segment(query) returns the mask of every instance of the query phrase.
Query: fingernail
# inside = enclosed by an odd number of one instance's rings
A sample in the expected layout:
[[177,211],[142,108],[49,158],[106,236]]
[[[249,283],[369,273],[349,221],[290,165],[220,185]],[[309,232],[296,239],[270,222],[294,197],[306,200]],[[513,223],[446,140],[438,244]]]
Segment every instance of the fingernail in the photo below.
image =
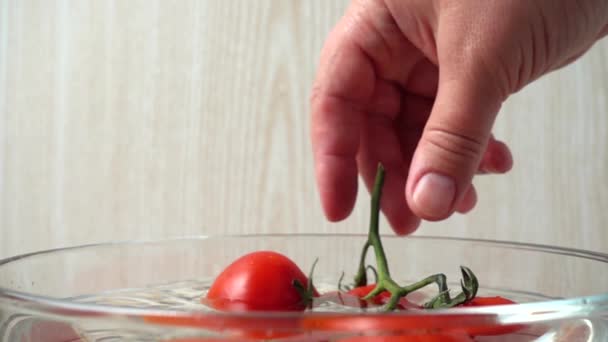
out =
[[454,181],[448,177],[435,173],[428,173],[421,178],[415,188],[413,195],[413,201],[420,212],[431,217],[443,217],[449,214],[455,196],[456,188]]

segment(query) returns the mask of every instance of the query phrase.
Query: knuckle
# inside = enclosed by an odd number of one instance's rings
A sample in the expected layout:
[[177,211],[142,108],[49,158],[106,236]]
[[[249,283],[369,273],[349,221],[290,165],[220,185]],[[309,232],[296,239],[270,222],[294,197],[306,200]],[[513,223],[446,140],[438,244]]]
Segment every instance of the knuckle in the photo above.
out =
[[425,141],[432,148],[439,151],[441,156],[451,164],[473,163],[472,162],[478,163],[482,157],[485,146],[485,140],[471,134],[459,133],[440,128],[430,128],[425,134]]

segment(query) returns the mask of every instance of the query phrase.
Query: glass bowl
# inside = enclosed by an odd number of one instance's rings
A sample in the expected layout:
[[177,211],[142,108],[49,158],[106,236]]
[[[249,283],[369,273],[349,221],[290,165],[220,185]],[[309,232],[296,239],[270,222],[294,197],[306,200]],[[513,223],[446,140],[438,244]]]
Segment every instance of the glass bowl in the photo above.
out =
[[[300,313],[227,313],[206,309],[199,303],[206,287],[230,263],[247,252],[258,250],[273,250],[288,256],[306,273],[316,258],[315,285],[325,289],[335,287],[343,271],[348,279],[355,273],[361,248],[366,239],[365,235],[254,235],[234,236],[191,237],[159,241],[100,244],[53,250],[19,256],[0,261],[0,341],[47,342],[84,341],[192,341],[227,340],[349,341],[608,341],[608,256],[598,253],[528,244],[439,237],[404,237],[382,236],[392,276],[402,285],[438,272],[446,275],[451,288],[459,289],[460,265],[466,265],[476,273],[480,284],[479,296],[505,296],[519,303],[514,305],[467,307],[438,310],[414,310],[393,312],[369,311],[365,312],[324,310]],[[476,337],[461,339],[455,338],[469,335]],[[371,253],[367,261],[374,262]]]

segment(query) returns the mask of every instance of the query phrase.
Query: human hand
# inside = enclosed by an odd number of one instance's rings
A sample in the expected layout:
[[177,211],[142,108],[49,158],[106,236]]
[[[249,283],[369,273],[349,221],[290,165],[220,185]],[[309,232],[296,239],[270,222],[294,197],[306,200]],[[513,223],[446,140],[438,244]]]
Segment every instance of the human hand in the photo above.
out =
[[475,173],[505,173],[512,167],[512,158],[507,145],[492,138],[491,130],[502,103],[506,98],[532,81],[575,60],[608,32],[608,0],[514,0],[494,1],[472,0],[449,1],[435,0],[355,0],[327,39],[323,49],[311,98],[311,134],[317,183],[325,215],[332,221],[344,219],[352,210],[357,192],[357,173],[361,175],[369,190],[372,186],[377,164],[381,161],[387,170],[381,208],[396,233],[407,234],[416,229],[421,219],[440,220],[449,217],[454,211],[467,212],[476,205],[476,192],[471,182]]

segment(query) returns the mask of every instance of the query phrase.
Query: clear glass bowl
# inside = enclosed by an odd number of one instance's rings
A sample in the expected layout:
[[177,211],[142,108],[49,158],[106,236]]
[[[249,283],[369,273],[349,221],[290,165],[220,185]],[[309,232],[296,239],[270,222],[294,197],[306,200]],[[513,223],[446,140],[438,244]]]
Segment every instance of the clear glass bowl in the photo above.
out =
[[[459,265],[467,265],[478,275],[480,286],[479,296],[502,295],[521,303],[514,305],[391,312],[354,312],[258,313],[222,313],[206,309],[199,303],[206,287],[224,267],[243,254],[256,250],[272,250],[285,254],[306,271],[315,259],[319,259],[315,272],[315,283],[328,288],[336,284],[343,270],[347,279],[354,274],[362,245],[367,237],[360,235],[258,235],[254,236],[231,236],[197,237],[148,242],[131,242],[93,245],[54,250],[14,257],[0,262],[0,341],[187,341],[200,341],[224,339],[243,340],[256,338],[295,341],[346,341],[353,336],[369,336],[350,341],[393,341],[389,339],[371,339],[371,335],[399,335],[394,341],[441,341],[449,334],[477,331],[474,341],[608,341],[608,256],[604,254],[544,246],[502,242],[434,237],[382,237],[393,277],[400,283],[407,283],[435,273],[445,273],[452,288],[457,289],[460,276]],[[485,336],[504,327],[504,335]]]

